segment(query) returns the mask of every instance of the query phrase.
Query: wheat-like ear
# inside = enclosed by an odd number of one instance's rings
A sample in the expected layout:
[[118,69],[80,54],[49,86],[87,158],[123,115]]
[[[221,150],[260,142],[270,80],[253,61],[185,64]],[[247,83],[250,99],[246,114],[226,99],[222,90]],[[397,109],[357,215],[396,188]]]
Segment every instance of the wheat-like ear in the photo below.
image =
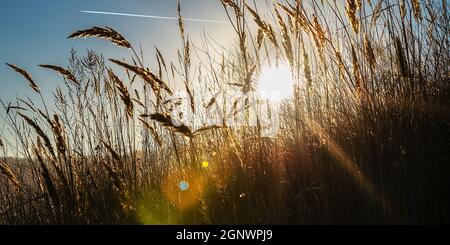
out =
[[142,79],[150,84],[155,93],[159,93],[160,88],[161,88],[171,95],[173,94],[172,92],[165,82],[158,78],[152,73],[142,68],[132,65],[126,63],[118,60],[112,59],[110,59],[110,61],[131,71],[135,73],[141,77]]
[[346,9],[347,15],[350,21],[354,31],[357,33],[359,32],[359,21],[357,17],[357,13],[360,4],[357,3],[360,1],[354,0],[347,0],[347,4]]
[[57,72],[63,76],[67,79],[77,84],[79,84],[74,75],[69,71],[68,70],[58,66],[45,64],[46,65],[40,65],[40,67],[52,70]]
[[412,5],[414,17],[415,17],[417,21],[422,21],[422,16],[421,5],[420,0],[412,0]]
[[326,41],[325,34],[325,33],[316,15],[314,13],[313,16],[313,22],[310,27],[311,31],[310,32],[312,36],[317,49],[321,64],[325,64],[325,56],[324,49]]
[[374,8],[373,13],[371,20],[371,25],[374,26],[380,15],[382,11],[381,10],[382,5],[383,1],[378,1]]
[[29,73],[21,68],[17,66],[12,64],[6,63],[6,65],[13,69],[16,72],[20,74],[28,81],[30,86],[35,92],[40,93],[40,89],[36,83],[34,81]]
[[55,159],[55,153],[53,147],[49,138],[44,132],[32,119],[25,115],[19,112],[18,115],[22,117],[36,132],[44,141],[44,143],[47,148],[50,152],[50,153]]
[[93,37],[105,39],[109,40],[119,47],[130,48],[132,48],[131,44],[119,33],[111,28],[107,27],[94,27],[92,28],[78,31],[70,35],[68,38],[79,38],[83,37],[85,38],[89,37]]
[[141,118],[138,119],[143,123],[143,124],[150,132],[152,135],[154,139],[158,144],[158,145],[162,146],[162,141],[157,132],[151,125]]
[[112,81],[116,86],[120,93],[120,96],[126,107],[126,113],[129,118],[132,118],[133,116],[133,109],[134,107],[130,96],[128,90],[121,80],[115,75],[111,69],[109,69],[108,72],[109,76]]
[[400,11],[400,15],[402,19],[404,19],[406,15],[406,4],[405,0],[400,0],[400,6],[399,4]]
[[355,93],[359,98],[362,94],[362,84],[363,78],[362,80],[362,75],[357,55],[355,49],[352,44],[352,48],[351,51],[352,57],[353,73],[355,81]]
[[305,79],[306,77],[306,89],[308,96],[310,96],[312,92],[312,82],[313,84],[311,69],[309,61],[309,57],[307,52],[306,51],[305,46],[303,41],[301,44],[301,48],[303,55],[304,64],[303,64]]
[[7,164],[0,160],[0,172],[8,178],[14,186],[18,189],[20,189],[20,184],[18,180],[14,174],[13,173],[11,169]]
[[185,30],[182,16],[181,11],[181,5],[179,0],[177,3],[177,9],[178,21],[180,33],[181,37],[185,38]]
[[[275,33],[273,30],[272,26],[261,19],[261,18],[256,11],[252,9],[249,5],[245,4],[246,7],[252,15],[255,22],[259,27],[260,29],[276,47],[278,47],[278,44]],[[262,42],[261,40],[256,40],[259,42],[257,43]],[[259,36],[258,36],[258,39],[262,38]]]
[[[289,5],[289,7],[277,2],[277,5],[289,15],[297,25],[297,28],[304,28],[305,31],[309,31],[309,27],[307,18],[306,17],[300,10],[300,5],[301,5],[300,1],[297,1],[297,6],[295,7]],[[296,30],[297,31],[300,29]]]
[[[290,8],[286,6],[281,3],[277,3],[277,5],[287,13],[290,17],[295,18],[296,13],[295,12],[292,8],[291,10]],[[297,21],[296,19],[295,21]]]
[[344,74],[346,73],[344,61],[343,61],[341,53],[337,50],[336,50],[335,54],[336,58],[336,61],[338,65],[339,70],[339,74],[342,79],[344,79]]
[[224,7],[229,7],[233,8],[236,15],[237,16],[243,16],[243,14],[239,6],[232,0],[221,0],[221,4],[222,3]]
[[60,153],[60,154],[64,155],[65,152],[67,148],[66,145],[67,145],[66,142],[64,135],[64,130],[60,120],[57,114],[54,114],[53,117],[52,126],[51,124],[52,129],[57,141],[57,148]]
[[293,52],[292,45],[288,31],[287,27],[282,17],[276,7],[276,5],[274,5],[274,10],[276,14],[278,22],[278,24],[281,28],[282,35],[283,39],[282,41],[283,47],[285,51],[285,54],[287,58],[290,65],[293,66],[294,62]]
[[325,32],[316,15],[313,15],[314,31],[315,35],[317,39],[317,44],[321,50],[325,45],[326,40],[325,33]]
[[44,180],[44,183],[51,199],[53,203],[58,209],[59,210],[61,206],[61,204],[57,190],[56,186],[53,180],[50,172],[48,168],[44,162],[41,155],[40,156],[40,151],[36,148],[34,148],[34,151],[42,170],[41,174]]
[[373,71],[375,67],[376,63],[376,58],[373,50],[372,45],[367,34],[367,32],[364,37],[364,44],[365,54],[366,58],[369,63],[371,71]]
[[262,29],[258,29],[257,38],[258,49],[260,49],[262,46],[264,39],[265,35],[263,30]]

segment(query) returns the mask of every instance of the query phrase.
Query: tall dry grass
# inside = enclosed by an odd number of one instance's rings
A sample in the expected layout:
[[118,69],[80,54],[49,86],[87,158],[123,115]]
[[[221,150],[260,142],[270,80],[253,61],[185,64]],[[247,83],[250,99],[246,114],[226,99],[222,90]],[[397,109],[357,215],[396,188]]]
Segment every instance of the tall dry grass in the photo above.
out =
[[[130,60],[109,59],[110,63],[93,50],[80,57],[72,50],[67,68],[51,65],[41,65],[62,75],[64,81],[54,91],[54,108],[48,108],[37,84],[29,73],[15,65],[7,64],[27,80],[32,90],[40,95],[41,101],[19,99],[11,104],[3,103],[9,127],[17,139],[20,159],[4,157],[0,164],[0,222],[4,224],[124,224],[385,224],[450,223],[449,158],[449,31],[446,1],[346,1],[344,7],[330,1],[267,1],[268,14],[262,14],[252,1],[222,0],[217,4],[222,4],[235,34],[235,47],[224,48],[209,40],[202,48],[192,44],[185,30],[180,4],[178,10],[181,44],[178,61],[169,61],[156,48],[157,69],[146,67],[139,51],[118,32],[108,27],[96,27],[76,32],[68,38],[92,37],[109,40],[120,48],[131,49]],[[227,116],[219,125],[194,128],[173,118],[174,107],[181,103],[172,97],[174,88],[169,85],[180,81],[187,95],[187,106],[193,111],[215,108],[214,104],[223,103],[212,96],[217,93],[247,92],[257,88],[257,77],[265,63],[288,63],[294,82],[294,97],[283,102],[280,109],[280,133],[275,137],[263,137],[261,125],[251,126],[248,100],[240,111],[236,100],[230,108],[222,108]],[[240,114],[244,115],[244,127],[232,127],[226,123]],[[188,191],[179,189],[180,180],[189,183]],[[195,57],[193,50],[202,51],[206,57]],[[197,80],[202,81],[201,86],[195,86]]]

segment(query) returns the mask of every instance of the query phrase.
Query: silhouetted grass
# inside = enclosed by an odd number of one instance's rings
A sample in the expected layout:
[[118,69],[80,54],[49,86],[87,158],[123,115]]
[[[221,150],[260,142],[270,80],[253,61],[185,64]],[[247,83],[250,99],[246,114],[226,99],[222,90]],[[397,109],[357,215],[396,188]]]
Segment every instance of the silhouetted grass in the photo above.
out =
[[[282,1],[270,7],[269,18],[265,18],[250,1],[221,0],[236,36],[236,45],[227,49],[212,45],[203,47],[205,57],[194,57],[194,48],[186,33],[179,6],[179,24],[182,43],[178,63],[166,60],[157,48],[156,55],[159,66],[154,71],[146,66],[135,48],[121,34],[110,28],[96,27],[76,32],[69,38],[92,37],[107,39],[121,48],[128,48],[132,52],[130,61],[111,59],[113,66],[109,67],[102,55],[91,50],[82,58],[72,51],[67,68],[50,65],[42,65],[63,75],[64,81],[54,92],[54,108],[48,108],[41,96],[41,103],[19,98],[14,104],[4,104],[9,128],[17,139],[19,148],[14,159],[5,157],[0,163],[0,224],[304,224],[448,224],[450,219],[449,114],[449,31],[446,1],[346,1],[345,8],[328,1]],[[230,108],[222,108],[227,116],[219,125],[198,127],[176,121],[174,109],[180,102],[171,97],[175,89],[168,84],[180,83],[187,94],[187,107],[200,113],[222,102],[212,98],[215,93],[248,92],[257,87],[257,79],[263,66],[267,63],[288,63],[294,80],[294,96],[282,102],[279,112],[280,130],[275,137],[264,137],[261,124],[251,125],[247,100],[240,111],[236,100]],[[30,75],[18,66],[7,64],[24,77],[39,96],[41,91]],[[239,115],[244,117],[244,127],[234,127],[225,122]],[[187,191],[179,187],[181,180],[189,184]],[[116,75],[125,70],[123,78]]]

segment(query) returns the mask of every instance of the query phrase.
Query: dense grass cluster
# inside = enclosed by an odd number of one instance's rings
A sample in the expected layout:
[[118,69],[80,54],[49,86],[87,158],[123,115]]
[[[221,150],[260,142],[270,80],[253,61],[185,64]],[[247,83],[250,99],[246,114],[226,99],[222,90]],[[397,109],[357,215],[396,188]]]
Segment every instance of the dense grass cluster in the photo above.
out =
[[[49,64],[42,67],[59,73],[65,80],[54,91],[54,102],[50,107],[30,74],[16,65],[7,64],[15,71],[22,75],[42,100],[19,99],[12,103],[3,103],[9,129],[17,140],[14,157],[4,156],[0,162],[0,224],[326,224],[391,224],[450,223],[449,111],[450,85],[449,21],[447,1],[372,0],[322,1],[267,1],[268,14],[262,14],[251,0],[222,0],[217,3],[223,5],[236,36],[234,47],[223,47],[208,39],[201,45],[193,45],[185,31],[180,6],[178,10],[181,44],[177,62],[170,62],[156,49],[157,68],[151,69],[144,64],[143,55],[119,33],[110,28],[96,27],[76,32],[69,38],[91,37],[107,39],[120,48],[131,49],[130,59],[105,59],[93,50],[80,57],[73,51],[66,68]],[[285,63],[289,65],[295,83],[293,97],[282,102],[279,111],[280,129],[276,137],[264,137],[260,124],[237,127],[228,125],[228,117],[220,125],[196,127],[175,122],[172,111],[179,101],[171,99],[177,87],[182,87],[188,97],[186,107],[193,112],[214,108],[220,101],[213,99],[216,93],[250,92],[258,87],[258,73],[268,64]],[[223,108],[231,118],[242,113],[245,123],[249,123],[248,101],[244,101],[244,110]],[[1,146],[5,152],[8,146],[3,140]]]

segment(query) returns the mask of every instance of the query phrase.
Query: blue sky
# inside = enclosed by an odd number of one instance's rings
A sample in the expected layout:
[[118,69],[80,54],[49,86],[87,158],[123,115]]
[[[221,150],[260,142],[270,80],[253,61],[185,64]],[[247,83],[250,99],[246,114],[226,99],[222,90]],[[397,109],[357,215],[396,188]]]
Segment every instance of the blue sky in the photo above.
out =
[[[23,79],[6,67],[5,62],[16,64],[30,72],[42,90],[50,92],[60,80],[58,76],[51,72],[36,66],[40,64],[53,64],[65,66],[69,52],[72,47],[82,53],[88,48],[94,49],[104,54],[107,58],[120,57],[129,57],[129,51],[118,48],[105,41],[92,39],[80,40],[69,40],[65,38],[74,31],[94,26],[110,26],[122,33],[130,42],[136,46],[142,45],[145,51],[152,55],[156,44],[165,55],[170,57],[176,53],[176,49],[180,46],[178,31],[176,21],[128,17],[86,14],[79,11],[84,10],[118,12],[176,17],[177,0],[61,0],[15,0],[13,1],[3,1],[0,10],[0,98],[4,101],[11,101],[17,96],[21,97],[33,94]],[[181,0],[184,18],[193,18],[219,20],[227,20],[222,8],[218,0]],[[188,31],[193,40],[198,39],[203,30],[220,39],[225,36],[224,30],[228,29],[228,25],[190,22],[186,23]]]

